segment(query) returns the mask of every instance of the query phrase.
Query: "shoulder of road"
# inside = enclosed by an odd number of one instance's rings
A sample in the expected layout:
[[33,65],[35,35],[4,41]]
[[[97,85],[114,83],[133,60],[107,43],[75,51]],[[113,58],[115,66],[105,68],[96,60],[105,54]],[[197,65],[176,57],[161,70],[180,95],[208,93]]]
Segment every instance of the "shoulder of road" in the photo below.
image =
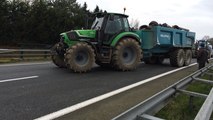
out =
[[71,113],[58,118],[56,119],[63,120],[71,119],[76,120],[109,120],[134,106],[166,88],[175,83],[181,79],[189,75],[197,70],[197,64],[193,66],[189,67],[170,74],[156,79],[151,82],[146,83],[129,90],[117,95],[115,95],[111,97],[98,102],[90,105],[81,109],[75,111]]

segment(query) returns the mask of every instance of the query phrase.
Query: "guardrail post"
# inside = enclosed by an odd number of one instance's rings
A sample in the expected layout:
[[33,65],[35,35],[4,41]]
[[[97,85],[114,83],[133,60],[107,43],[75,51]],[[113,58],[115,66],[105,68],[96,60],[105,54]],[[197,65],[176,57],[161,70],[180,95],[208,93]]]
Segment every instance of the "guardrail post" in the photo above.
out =
[[192,111],[193,109],[193,104],[194,96],[190,96],[189,99],[189,111]]
[[213,109],[213,90],[212,88],[208,96],[200,109],[194,120],[209,120],[211,116]]
[[24,58],[23,53],[24,55],[24,51],[20,51],[20,59],[23,60]]
[[209,75],[209,80],[213,80],[213,75]]
[[45,50],[44,55],[45,53],[44,58],[47,59],[47,51],[46,52]]

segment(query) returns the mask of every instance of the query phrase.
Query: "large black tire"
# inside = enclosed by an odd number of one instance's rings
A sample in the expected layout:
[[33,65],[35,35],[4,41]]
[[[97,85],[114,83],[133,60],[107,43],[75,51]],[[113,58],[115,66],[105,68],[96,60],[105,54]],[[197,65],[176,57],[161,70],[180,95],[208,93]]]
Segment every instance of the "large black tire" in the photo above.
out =
[[64,61],[64,55],[60,55],[57,51],[57,50],[59,46],[60,48],[59,43],[55,44],[51,49],[51,58],[53,63],[60,68],[65,68],[66,66],[65,62]]
[[155,21],[151,21],[149,24],[149,26],[158,26],[159,24]]
[[171,55],[170,53],[170,64],[173,66],[178,67],[182,67],[184,64],[185,54],[183,49],[178,49],[173,52],[172,53]]
[[191,64],[192,56],[192,51],[190,50],[186,50],[185,52],[185,56],[184,65],[189,66],[187,65]]
[[143,25],[138,28],[141,30],[150,28],[146,25]]
[[71,70],[75,72],[80,72],[78,73],[86,72],[90,71],[95,61],[95,56],[94,51],[92,47],[86,43],[80,42],[82,43],[76,43],[78,44],[74,45],[68,49],[65,55],[65,61],[67,65],[67,67]]
[[142,51],[139,44],[135,39],[129,38],[124,38],[118,43],[113,51],[112,63],[114,68],[118,70],[126,71],[136,69],[136,68],[139,64],[142,58]]

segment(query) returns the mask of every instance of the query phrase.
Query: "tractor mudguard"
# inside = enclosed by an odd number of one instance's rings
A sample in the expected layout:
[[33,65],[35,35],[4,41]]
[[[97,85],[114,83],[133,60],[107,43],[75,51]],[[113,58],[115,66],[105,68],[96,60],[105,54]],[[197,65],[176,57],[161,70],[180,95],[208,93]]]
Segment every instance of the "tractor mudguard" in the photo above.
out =
[[115,37],[110,45],[112,47],[113,47],[118,43],[121,38],[126,37],[130,37],[136,39],[139,43],[140,44],[141,44],[141,40],[139,36],[136,34],[132,32],[125,32],[121,33]]

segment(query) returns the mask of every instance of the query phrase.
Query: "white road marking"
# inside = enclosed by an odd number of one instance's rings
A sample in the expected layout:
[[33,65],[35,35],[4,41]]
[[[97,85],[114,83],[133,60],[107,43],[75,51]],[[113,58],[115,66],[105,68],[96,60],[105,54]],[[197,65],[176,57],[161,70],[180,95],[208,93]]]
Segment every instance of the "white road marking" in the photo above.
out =
[[156,79],[164,76],[178,71],[189,67],[197,64],[198,63],[193,63],[195,64],[192,64],[188,66],[182,67],[168,72],[155,76],[141,81],[125,87],[119,89],[99,96],[88,100],[74,105],[63,109],[49,114],[36,119],[34,120],[50,120],[55,119],[62,116],[75,111],[82,108],[95,103],[110,97],[116,95],[125,91],[129,90],[138,86],[154,80]]
[[40,77],[38,76],[28,76],[30,77],[26,77],[16,78],[3,80],[0,80],[0,83],[8,82],[17,81],[29,79],[36,78]]

